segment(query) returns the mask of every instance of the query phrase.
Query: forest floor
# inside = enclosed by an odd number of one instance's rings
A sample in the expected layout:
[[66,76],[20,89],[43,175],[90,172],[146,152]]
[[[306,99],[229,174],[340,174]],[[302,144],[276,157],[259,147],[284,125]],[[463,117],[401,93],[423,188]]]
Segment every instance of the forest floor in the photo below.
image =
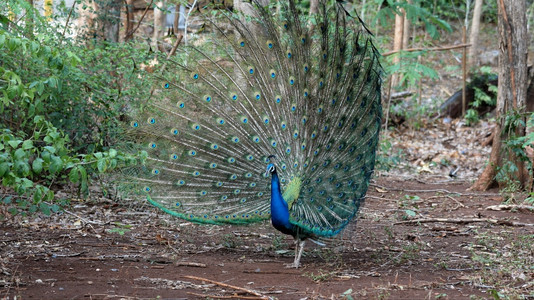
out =
[[[307,242],[300,269],[291,269],[283,266],[292,262],[294,245],[291,238],[278,233],[268,223],[245,226],[211,226],[191,224],[171,217],[151,207],[132,209],[104,199],[88,201],[73,201],[67,211],[47,217],[37,215],[27,218],[5,215],[0,227],[0,299],[173,299],[220,298],[259,299],[263,297],[275,299],[534,299],[534,210],[523,202],[525,196],[491,190],[486,192],[470,192],[468,188],[481,168],[489,150],[478,142],[488,129],[483,123],[474,129],[454,122],[450,125],[433,125],[419,131],[399,133],[391,132],[385,135],[400,158],[396,163],[392,156],[383,164],[395,163],[394,170],[377,172],[357,222],[352,223],[342,234],[323,247]],[[449,177],[450,170],[456,170],[455,177]]]

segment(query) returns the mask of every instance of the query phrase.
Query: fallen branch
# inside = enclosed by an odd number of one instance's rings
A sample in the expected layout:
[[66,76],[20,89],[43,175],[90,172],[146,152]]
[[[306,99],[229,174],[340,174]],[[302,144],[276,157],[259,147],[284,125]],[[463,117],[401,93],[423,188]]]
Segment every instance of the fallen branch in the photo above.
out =
[[[68,214],[74,216],[79,219],[83,222],[87,224],[100,225],[104,225],[109,224],[109,222],[103,223],[105,222],[93,221],[89,220],[69,211],[64,209],[63,212]],[[45,203],[50,205],[52,205],[48,203],[46,201]],[[74,228],[77,229],[79,228]]]
[[202,263],[194,262],[188,262],[182,261],[180,262],[176,262],[175,265],[178,266],[185,266],[196,267],[205,268],[207,267],[206,264]]
[[404,221],[396,222],[395,225],[410,224],[431,223],[436,222],[461,224],[476,223],[484,222],[492,224],[512,226],[522,227],[525,226],[534,226],[534,224],[524,223],[517,222],[504,220],[484,218],[471,218],[461,219],[439,218],[419,218],[421,219],[416,219]]
[[426,199],[427,200],[433,199],[436,198],[448,198],[452,200],[457,203],[459,207],[466,207],[465,205],[453,197],[449,195],[442,195],[438,196],[433,196]]
[[401,91],[403,92],[392,93],[391,98],[392,100],[395,99],[403,98],[408,97],[414,94],[410,91]]
[[507,210],[516,210],[514,209],[520,210],[533,212],[534,210],[534,206],[524,205],[506,205],[502,204],[504,205],[494,205],[486,207],[486,210],[500,211]]
[[[252,290],[227,284],[225,283],[219,282],[212,280],[200,277],[188,275],[183,277],[185,278],[212,283],[223,287],[230,288],[248,293],[256,296],[260,298],[253,298],[256,299],[267,299],[269,298],[259,293]],[[246,299],[241,296],[241,297],[238,298]]]
[[425,193],[437,193],[454,194],[462,196],[498,196],[501,194],[497,193],[464,193],[451,191],[444,189],[410,189],[394,188],[390,188],[376,184],[371,183],[370,186],[376,187],[389,191],[400,191],[404,192]]
[[202,294],[191,292],[187,292],[187,294],[193,295],[195,296],[204,298],[209,299],[246,299],[255,300],[266,299],[265,297],[249,296],[244,296],[233,294],[235,295],[227,296],[222,296],[214,295]]

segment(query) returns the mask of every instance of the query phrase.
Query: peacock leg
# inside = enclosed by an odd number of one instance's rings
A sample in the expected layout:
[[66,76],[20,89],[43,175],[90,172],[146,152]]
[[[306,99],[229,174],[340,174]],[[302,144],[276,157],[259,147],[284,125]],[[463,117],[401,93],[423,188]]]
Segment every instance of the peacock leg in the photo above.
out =
[[296,253],[295,260],[293,266],[298,269],[300,261],[303,251],[305,242],[305,240],[298,240],[297,238],[298,248],[298,253]]
[[293,263],[289,264],[284,264],[285,268],[298,268],[298,266],[295,266],[296,259],[298,255],[299,251],[299,241],[301,241],[297,238],[296,237],[294,241],[295,243],[295,256],[294,254],[295,259]]

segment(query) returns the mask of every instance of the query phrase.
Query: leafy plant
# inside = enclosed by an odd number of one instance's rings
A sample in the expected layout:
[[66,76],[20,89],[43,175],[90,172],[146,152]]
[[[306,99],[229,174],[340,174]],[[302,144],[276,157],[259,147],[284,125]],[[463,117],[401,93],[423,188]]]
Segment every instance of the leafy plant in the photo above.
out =
[[119,222],[114,222],[115,227],[107,230],[108,233],[116,233],[120,235],[124,235],[127,232],[131,231],[132,225],[124,224],[123,224]]
[[[401,79],[399,82],[399,86],[416,86],[421,78],[426,77],[430,79],[435,80],[439,78],[438,74],[435,70],[430,67],[419,62],[417,58],[425,54],[425,51],[405,52],[394,53],[396,54],[387,57],[387,62],[390,63],[385,66],[385,70],[387,74],[397,74],[401,75]],[[401,56],[401,59],[399,63],[395,64],[392,63],[394,56]]]
[[393,19],[395,14],[401,14],[399,10],[403,9],[406,13],[406,17],[414,24],[420,21],[423,23],[428,34],[434,39],[438,39],[440,35],[439,29],[451,32],[452,30],[449,24],[445,21],[439,18],[423,6],[422,6],[420,1],[413,1],[410,3],[407,1],[400,1],[386,0],[380,2],[383,4],[387,3],[387,6],[384,7],[377,13],[375,21],[379,22],[384,26]]
[[396,153],[394,153],[392,144],[390,140],[386,137],[382,136],[379,142],[379,146],[377,155],[376,160],[376,170],[383,170],[388,171],[399,164],[402,158],[402,149],[397,149]]
[[32,136],[17,135],[6,129],[0,130],[0,177],[4,186],[11,187],[19,197],[14,200],[4,200],[3,204],[14,204],[8,209],[11,214],[24,213],[33,213],[39,210],[46,215],[59,210],[59,206],[53,203],[54,199],[54,193],[51,188],[53,184],[70,182],[79,185],[79,191],[83,196],[88,193],[90,173],[103,173],[110,169],[115,168],[119,164],[130,164],[135,162],[136,158],[130,155],[125,155],[113,149],[105,152],[74,156],[66,146],[69,140],[68,136],[59,131],[41,116],[37,116],[33,119],[35,130]]
[[480,81],[488,82],[495,76],[490,68],[484,67],[479,70],[479,74],[474,81],[469,84],[474,90],[474,100],[469,104],[470,108],[466,111],[465,119],[466,121],[466,125],[471,126],[478,123],[480,117],[478,112],[476,109],[483,105],[491,106],[492,107],[496,106],[497,96],[497,86],[492,84],[487,85],[487,90],[479,87],[477,82],[482,82]]
[[[124,154],[108,146],[114,144],[121,132],[120,120],[127,100],[142,98],[140,94],[148,90],[139,88],[143,83],[135,60],[141,61],[148,57],[131,44],[94,44],[91,48],[64,37],[62,28],[53,28],[24,0],[8,0],[6,5],[0,6],[0,177],[2,185],[12,189],[15,194],[2,200],[12,214],[26,214],[38,211],[48,215],[69,202],[55,200],[54,190],[71,185],[77,187],[78,195],[88,196],[91,174],[101,174],[122,164],[126,165],[138,160],[143,154],[139,157]],[[28,16],[25,24],[23,19],[14,17],[20,15]]]

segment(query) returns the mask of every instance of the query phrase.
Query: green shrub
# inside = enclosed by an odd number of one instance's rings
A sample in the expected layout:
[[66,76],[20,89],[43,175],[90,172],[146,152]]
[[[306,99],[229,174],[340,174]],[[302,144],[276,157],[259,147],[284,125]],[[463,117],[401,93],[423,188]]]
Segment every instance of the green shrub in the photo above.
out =
[[[8,0],[6,6],[0,7],[0,177],[3,186],[9,187],[16,193],[16,197],[4,197],[0,202],[10,206],[10,213],[31,213],[39,210],[46,214],[60,209],[53,191],[71,184],[76,185],[79,195],[88,195],[91,175],[105,172],[119,165],[135,161],[134,157],[109,148],[121,135],[120,120],[131,100],[147,98],[140,93],[148,93],[150,89],[143,82],[136,64],[148,57],[133,44],[113,44],[96,42],[87,47],[62,36],[62,30],[46,23],[24,0]],[[24,14],[33,15],[31,26],[14,23],[21,20],[9,16]]]

